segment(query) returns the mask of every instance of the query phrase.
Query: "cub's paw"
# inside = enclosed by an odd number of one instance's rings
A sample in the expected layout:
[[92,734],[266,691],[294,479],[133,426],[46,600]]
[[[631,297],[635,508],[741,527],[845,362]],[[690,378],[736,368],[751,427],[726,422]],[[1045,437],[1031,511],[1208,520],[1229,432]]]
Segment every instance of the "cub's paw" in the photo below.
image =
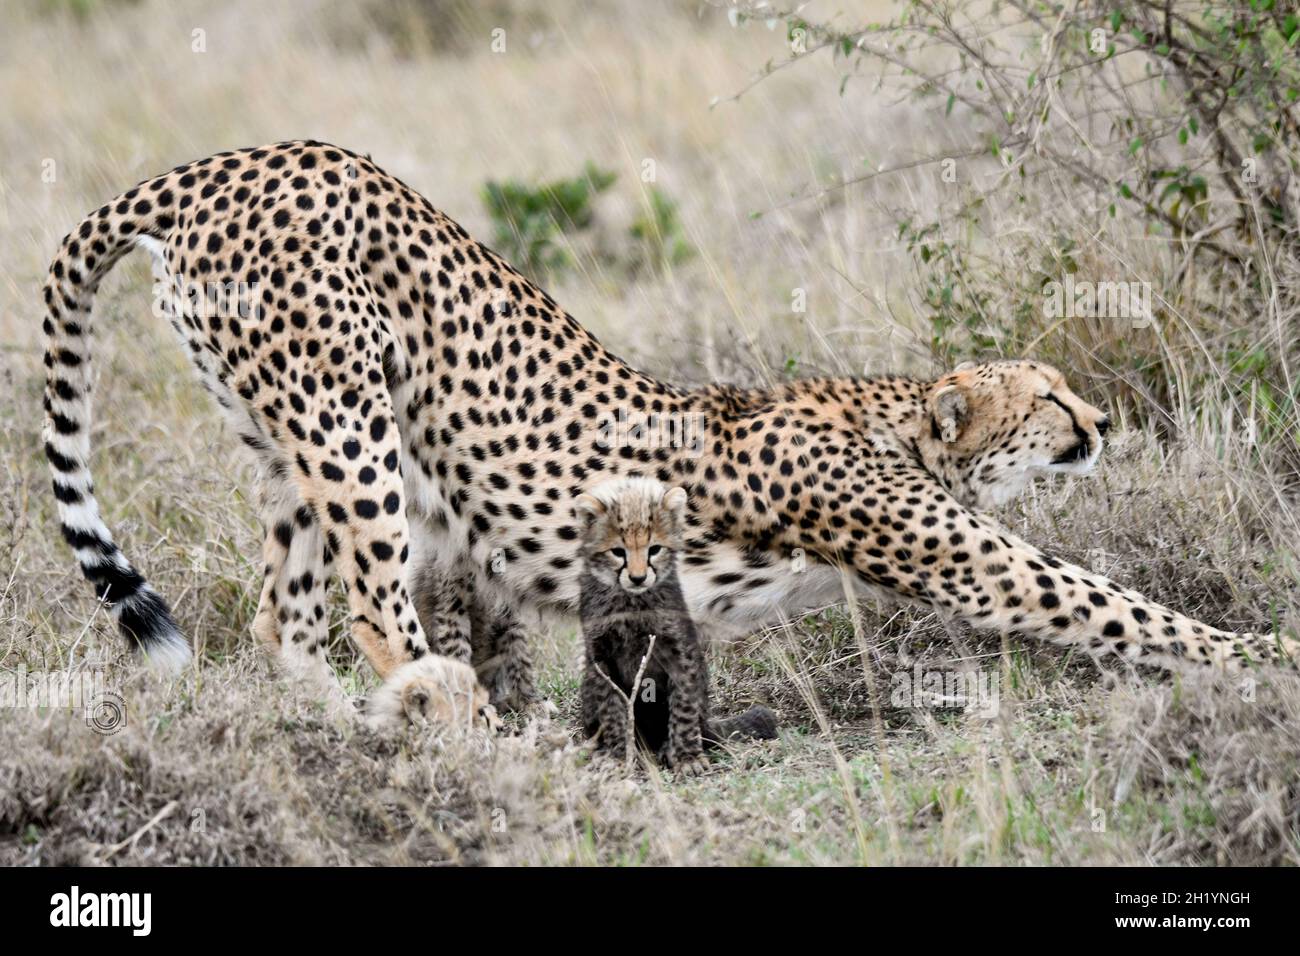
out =
[[431,654],[397,667],[368,701],[366,707],[366,721],[377,729],[391,729],[409,722],[418,725],[433,723],[453,726],[485,728],[493,733],[502,725],[494,708],[490,705],[487,692],[479,683],[472,667],[450,658]]
[[683,756],[672,763],[672,768],[677,775],[684,778],[691,778],[701,776],[708,772],[709,766],[708,760],[701,754]]
[[538,698],[528,704],[522,712],[529,721],[545,724],[559,714],[559,708],[550,699]]
[[707,772],[709,765],[707,760],[699,749],[694,748],[684,749],[671,749],[665,748],[660,753],[661,762],[681,777],[692,777],[699,776]]
[[536,695],[518,687],[515,683],[501,676],[502,671],[498,670],[491,675],[479,674],[480,678],[486,685],[491,703],[499,712],[528,714],[537,702]]

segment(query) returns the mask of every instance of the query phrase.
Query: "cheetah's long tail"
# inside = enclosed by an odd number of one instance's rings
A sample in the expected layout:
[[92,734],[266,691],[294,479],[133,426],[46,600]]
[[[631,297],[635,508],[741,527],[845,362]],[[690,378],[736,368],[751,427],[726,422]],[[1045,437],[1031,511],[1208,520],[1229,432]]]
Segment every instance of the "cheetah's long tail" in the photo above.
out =
[[46,374],[44,440],[64,537],[75,552],[82,571],[111,612],[130,645],[140,649],[154,666],[171,673],[182,669],[191,657],[191,648],[178,629],[166,602],[151,588],[118,548],[100,515],[89,470],[92,378],[90,325],[93,296],[102,278],[137,241],[147,237],[161,241],[173,220],[157,191],[141,186],[90,215],[65,238],[51,265],[43,291],[47,314],[44,322]]
[[762,705],[754,705],[742,713],[727,718],[710,720],[705,737],[707,743],[718,743],[730,739],[746,738],[757,739],[775,739],[777,735],[778,722],[775,712]]

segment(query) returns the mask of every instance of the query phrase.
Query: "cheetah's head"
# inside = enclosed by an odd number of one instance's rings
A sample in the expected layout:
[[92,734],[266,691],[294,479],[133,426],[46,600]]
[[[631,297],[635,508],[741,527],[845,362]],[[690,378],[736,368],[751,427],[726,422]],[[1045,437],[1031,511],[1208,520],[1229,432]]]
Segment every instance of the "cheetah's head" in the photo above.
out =
[[1106,414],[1075,396],[1055,367],[1032,361],[1004,361],[984,364],[965,364],[930,384],[924,402],[928,421],[921,426],[918,442],[927,465],[945,481],[952,493],[966,504],[984,508],[997,506],[1016,496],[1033,476],[1046,473],[1086,474],[1095,465],[1110,423]]

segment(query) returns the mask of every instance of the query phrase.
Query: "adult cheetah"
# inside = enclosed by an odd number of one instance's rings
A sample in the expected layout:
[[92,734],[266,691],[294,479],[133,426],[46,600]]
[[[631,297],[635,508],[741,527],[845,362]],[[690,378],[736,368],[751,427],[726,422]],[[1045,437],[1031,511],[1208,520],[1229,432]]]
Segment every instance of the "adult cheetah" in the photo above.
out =
[[[123,556],[99,515],[88,472],[92,296],[103,276],[133,246],[152,253],[160,303],[213,395],[257,460],[264,480],[264,582],[253,630],[296,672],[341,697],[325,659],[324,585],[334,567],[347,585],[353,638],[379,674],[396,683],[418,680],[430,646],[410,594],[413,567],[427,568],[441,580],[435,649],[468,660],[472,616],[478,607],[510,667],[497,694],[530,697],[520,629],[498,603],[574,610],[578,595],[577,524],[571,502],[593,479],[641,474],[686,487],[692,504],[681,578],[695,615],[749,625],[833,599],[844,579],[924,603],[966,622],[1134,659],[1239,667],[1250,659],[1290,658],[1298,647],[1292,639],[1225,632],[1186,618],[1092,573],[1043,554],[979,511],[1013,496],[1035,472],[1087,472],[1099,455],[1107,417],[1074,395],[1056,370],[1034,362],[1001,362],[960,369],[937,379],[817,379],[757,390],[718,385],[689,391],[657,381],[611,355],[551,298],[399,180],[348,150],[307,140],[217,154],[147,180],[90,215],[63,240],[46,280],[46,444],[65,537],[130,641],[164,664],[183,664],[190,652],[166,605]],[[698,423],[697,442],[609,441],[608,425],[616,420],[629,426]],[[246,290],[236,310],[218,300],[232,285]]]

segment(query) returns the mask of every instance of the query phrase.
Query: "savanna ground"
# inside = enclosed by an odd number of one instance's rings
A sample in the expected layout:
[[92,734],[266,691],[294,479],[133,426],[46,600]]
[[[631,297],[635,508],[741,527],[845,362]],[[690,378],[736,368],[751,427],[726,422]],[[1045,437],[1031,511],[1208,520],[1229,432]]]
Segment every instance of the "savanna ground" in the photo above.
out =
[[[100,355],[94,446],[98,499],[126,552],[169,600],[200,651],[195,669],[165,685],[134,668],[61,542],[40,441],[40,283],[59,238],[84,214],[145,176],[222,149],[308,136],[367,152],[489,243],[495,230],[481,192],[488,181],[543,182],[580,175],[586,161],[618,176],[594,201],[588,226],[557,238],[546,287],[618,354],[676,381],[772,382],[788,376],[935,371],[952,358],[928,282],[899,222],[940,206],[946,182],[924,164],[841,188],[835,184],[936,150],[965,119],[863,80],[845,89],[831,57],[811,57],[754,84],[763,63],[789,58],[786,26],[730,22],[724,9],[690,3],[228,3],[26,1],[8,5],[0,47],[0,602],[0,667],[6,677],[76,668],[100,671],[126,704],[125,727],[101,736],[73,709],[0,709],[0,860],[6,863],[971,864],[1274,864],[1300,861],[1300,685],[1287,675],[1169,677],[973,634],[917,609],[833,607],[711,654],[718,709],[766,701],[785,721],[781,740],[716,756],[711,774],[690,782],[593,763],[572,736],[581,643],[572,622],[548,623],[536,647],[543,688],[561,711],[552,723],[493,740],[430,728],[385,736],[334,724],[282,682],[248,633],[257,595],[260,537],[247,469],[164,324],[152,316],[144,257],[129,258],[101,288],[95,309]],[[1300,588],[1291,482],[1285,443],[1294,441],[1294,405],[1264,438],[1242,426],[1244,392],[1225,343],[1232,333],[1281,351],[1268,372],[1288,390],[1297,311],[1284,293],[1260,314],[1191,315],[1216,278],[1173,271],[1172,257],[1119,214],[1102,230],[1084,228],[1080,209],[992,203],[980,214],[989,269],[1074,233],[1076,269],[1149,277],[1164,305],[1155,331],[1087,318],[980,340],[977,354],[1030,354],[1062,365],[1076,390],[1120,419],[1095,477],[1042,483],[999,517],[1022,535],[1200,619],[1233,628],[1295,626]],[[919,670],[997,682],[993,714],[901,703],[894,691]],[[334,603],[335,660],[353,694],[363,696],[374,680],[346,643],[343,605]],[[866,3],[849,17],[881,15],[887,4]]]

